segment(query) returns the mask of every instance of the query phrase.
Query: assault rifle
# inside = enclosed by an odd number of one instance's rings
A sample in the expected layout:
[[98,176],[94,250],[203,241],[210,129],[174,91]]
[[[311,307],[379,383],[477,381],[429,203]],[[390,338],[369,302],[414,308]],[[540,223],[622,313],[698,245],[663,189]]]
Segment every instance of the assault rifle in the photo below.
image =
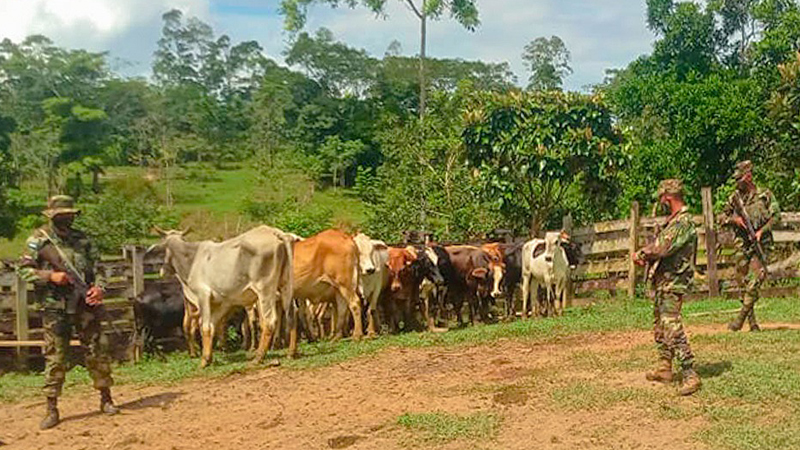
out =
[[734,204],[734,209],[737,215],[742,218],[749,239],[754,246],[761,268],[761,276],[764,277],[768,276],[767,259],[760,241],[756,235],[756,231],[748,214],[744,205],[744,203],[738,190],[735,191],[733,196]]
[[45,235],[49,242],[44,245],[39,251],[39,256],[51,266],[54,270],[66,273],[70,280],[70,284],[66,301],[66,312],[69,314],[75,314],[80,307],[86,306],[86,295],[90,287],[82,275],[75,268],[57,245],[49,235]]
[[[650,290],[648,287],[648,283],[652,277],[658,265],[658,261],[655,262],[647,261],[645,268],[645,276],[644,280],[646,292],[650,295]],[[661,231],[661,227],[659,223],[654,220],[654,229],[653,236],[651,242],[655,242],[658,238]],[[657,213],[659,205],[658,201],[656,201],[653,206],[651,213],[651,218],[655,219],[657,217]]]

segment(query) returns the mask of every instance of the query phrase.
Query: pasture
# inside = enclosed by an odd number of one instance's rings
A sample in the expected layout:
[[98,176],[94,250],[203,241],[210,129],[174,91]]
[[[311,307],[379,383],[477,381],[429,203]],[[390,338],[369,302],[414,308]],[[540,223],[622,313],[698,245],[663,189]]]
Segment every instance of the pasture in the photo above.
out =
[[457,449],[576,448],[603,449],[664,448],[674,446],[689,449],[756,449],[797,448],[800,444],[797,404],[800,387],[800,316],[796,298],[764,299],[756,306],[765,330],[760,333],[729,333],[725,326],[739,302],[727,300],[706,300],[688,303],[683,312],[704,386],[691,398],[678,398],[672,388],[645,381],[643,373],[656,359],[650,328],[652,309],[647,301],[620,298],[568,310],[563,317],[474,326],[443,333],[407,333],[358,342],[348,340],[301,345],[301,359],[287,360],[277,351],[281,367],[250,366],[244,352],[222,354],[208,370],[200,371],[195,361],[180,353],[153,357],[138,365],[123,364],[116,368],[116,397],[124,412],[116,417],[102,417],[93,412],[96,400],[85,371],[79,368],[70,372],[62,404],[63,424],[47,434],[35,431],[41,406],[37,388],[42,379],[37,374],[7,374],[0,377],[0,440],[12,448],[121,448],[200,449],[220,446],[242,448],[428,448]]

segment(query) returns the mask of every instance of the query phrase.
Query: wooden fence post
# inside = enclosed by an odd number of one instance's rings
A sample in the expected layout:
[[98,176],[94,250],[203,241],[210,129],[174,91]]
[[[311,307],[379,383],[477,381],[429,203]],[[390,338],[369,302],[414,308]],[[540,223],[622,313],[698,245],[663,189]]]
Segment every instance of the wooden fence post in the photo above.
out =
[[629,297],[634,297],[636,293],[636,279],[637,267],[633,260],[633,255],[638,251],[639,223],[640,216],[639,209],[639,203],[635,201],[631,204],[630,226],[629,259],[628,290]]
[[[17,341],[27,341],[29,338],[29,325],[28,302],[28,297],[27,282],[17,275],[16,279],[15,314],[16,312],[15,332]],[[27,366],[28,349],[21,345],[16,348],[17,354],[17,362],[20,369],[25,369]]]
[[144,292],[144,256],[145,250],[138,246],[132,246],[130,253],[133,280],[132,287],[132,297],[136,297]]
[[719,296],[719,287],[717,275],[716,252],[715,220],[714,216],[712,194],[710,187],[703,187],[701,190],[705,235],[707,262],[707,280],[710,298]]
[[[567,277],[565,290],[564,294],[566,299],[564,299],[566,307],[572,307],[573,305],[574,293],[572,279],[571,275]],[[573,227],[573,220],[571,214],[568,214],[562,217],[562,228],[565,232],[571,236],[572,231]]]

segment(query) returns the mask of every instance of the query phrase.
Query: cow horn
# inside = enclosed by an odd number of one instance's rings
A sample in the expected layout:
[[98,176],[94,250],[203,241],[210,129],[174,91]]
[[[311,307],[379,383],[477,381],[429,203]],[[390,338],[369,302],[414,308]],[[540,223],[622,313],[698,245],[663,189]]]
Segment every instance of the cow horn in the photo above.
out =
[[184,236],[192,232],[192,228],[190,227],[188,227],[181,231],[180,230],[180,235],[183,236]]
[[163,230],[163,229],[156,225],[155,226],[154,224],[153,229],[159,236],[164,237],[168,234],[167,231]]

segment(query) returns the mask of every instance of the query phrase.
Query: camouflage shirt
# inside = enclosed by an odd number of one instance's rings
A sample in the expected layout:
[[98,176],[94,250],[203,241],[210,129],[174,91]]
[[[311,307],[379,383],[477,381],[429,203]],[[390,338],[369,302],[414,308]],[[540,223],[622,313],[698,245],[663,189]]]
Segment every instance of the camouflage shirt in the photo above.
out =
[[653,276],[653,281],[656,291],[683,294],[689,290],[692,284],[694,272],[697,243],[697,236],[695,226],[686,206],[684,206],[666,225],[657,238],[655,242],[640,251],[640,257],[656,264]]
[[26,240],[26,248],[18,267],[18,273],[25,280],[34,284],[35,288],[40,291],[44,290],[45,295],[37,297],[43,298],[47,307],[64,307],[64,301],[70,288],[69,286],[55,286],[49,282],[49,274],[53,269],[52,265],[41,257],[40,251],[52,241],[63,253],[75,269],[83,276],[86,283],[104,287],[103,280],[95,276],[95,265],[99,258],[88,238],[82,231],[71,229],[66,236],[60,236],[48,225],[34,231],[32,235]]
[[[753,226],[756,231],[764,227],[772,218],[772,223],[766,227],[762,233],[762,242],[768,245],[772,243],[772,237],[771,228],[780,221],[780,209],[778,203],[769,189],[758,189],[742,195],[742,201]],[[734,194],[732,194],[722,211],[728,220],[732,219],[736,214]],[[745,247],[750,247],[752,244],[746,231],[737,226],[734,229],[737,236],[745,245]]]

